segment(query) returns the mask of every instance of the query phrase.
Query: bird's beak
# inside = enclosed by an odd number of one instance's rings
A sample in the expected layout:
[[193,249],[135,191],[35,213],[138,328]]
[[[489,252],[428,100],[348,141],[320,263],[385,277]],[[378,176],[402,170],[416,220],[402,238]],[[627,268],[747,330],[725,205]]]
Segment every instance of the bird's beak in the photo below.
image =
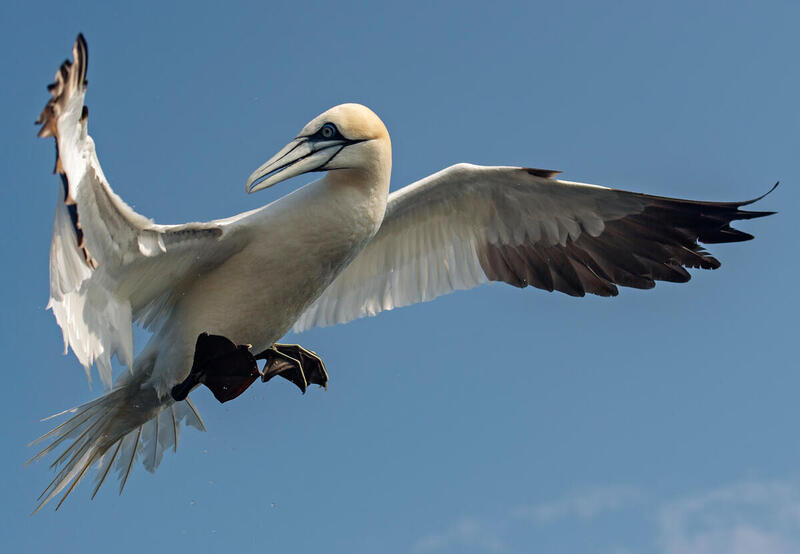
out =
[[313,171],[323,171],[326,164],[346,146],[349,142],[341,140],[316,141],[305,137],[299,137],[288,144],[270,159],[251,174],[246,183],[246,192],[252,193],[269,187],[277,183],[298,175]]

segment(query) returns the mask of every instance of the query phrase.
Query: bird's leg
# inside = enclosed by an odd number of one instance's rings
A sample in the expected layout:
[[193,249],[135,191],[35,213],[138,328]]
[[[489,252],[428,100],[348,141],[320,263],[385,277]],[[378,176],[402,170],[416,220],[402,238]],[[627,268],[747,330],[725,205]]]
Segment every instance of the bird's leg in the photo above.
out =
[[261,381],[266,382],[276,375],[283,377],[294,383],[304,394],[308,384],[316,384],[327,388],[328,375],[322,360],[317,354],[296,344],[281,344],[275,343],[272,347],[260,353],[255,355],[255,359],[265,359],[266,363]]
[[171,393],[174,400],[179,401],[184,400],[196,385],[204,383],[221,403],[234,399],[245,391],[260,375],[255,357],[249,350],[250,345],[237,345],[225,337],[201,333],[198,337],[196,344],[193,363],[190,373],[184,381],[172,388]]
[[[184,381],[172,388],[171,393],[174,400],[179,401],[184,400],[195,386],[202,384],[206,385],[220,402],[226,402],[235,398],[244,392],[260,376],[265,383],[277,374],[292,382],[304,393],[309,383],[327,387],[328,376],[323,361],[315,353],[298,345],[275,344],[270,348],[254,356],[250,351],[250,345],[237,345],[223,336],[201,333],[197,339],[191,371]],[[258,370],[257,359],[267,360],[263,374]]]

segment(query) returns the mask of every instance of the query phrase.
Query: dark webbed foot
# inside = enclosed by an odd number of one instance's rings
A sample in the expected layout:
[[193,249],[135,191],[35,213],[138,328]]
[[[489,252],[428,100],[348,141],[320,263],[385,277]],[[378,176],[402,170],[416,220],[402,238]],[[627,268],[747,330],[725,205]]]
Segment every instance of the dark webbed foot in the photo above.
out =
[[[174,400],[179,401],[184,400],[195,386],[202,384],[206,385],[221,403],[231,400],[242,394],[260,375],[264,383],[277,374],[295,383],[304,394],[308,384],[317,384],[326,387],[328,379],[324,364],[317,354],[298,345],[277,344],[255,356],[249,351],[250,345],[237,345],[223,336],[201,333],[197,339],[191,371],[185,380],[172,388],[171,393]],[[258,370],[257,359],[266,359],[265,370],[263,374]]]
[[256,359],[265,359],[266,361],[261,378],[263,382],[267,382],[274,376],[279,375],[295,384],[305,394],[307,387],[307,381],[302,368],[302,363],[297,359],[287,354],[280,352],[273,347],[256,355]]
[[261,375],[255,358],[249,350],[249,345],[237,345],[225,337],[201,333],[198,337],[196,344],[193,363],[189,376],[181,383],[172,388],[171,395],[177,401],[184,400],[195,386],[202,383],[206,385],[220,402],[232,400],[241,394]]
[[324,363],[317,354],[296,344],[280,344],[276,343],[270,348],[256,355],[255,359],[265,359],[266,363],[261,381],[266,382],[276,375],[283,377],[294,383],[304,394],[308,384],[316,384],[327,388],[328,376]]

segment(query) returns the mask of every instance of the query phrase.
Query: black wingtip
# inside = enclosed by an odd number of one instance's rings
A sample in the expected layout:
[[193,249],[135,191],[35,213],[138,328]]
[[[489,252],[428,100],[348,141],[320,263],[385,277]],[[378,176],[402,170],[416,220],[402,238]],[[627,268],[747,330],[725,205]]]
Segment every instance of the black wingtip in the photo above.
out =
[[42,126],[38,133],[41,138],[57,136],[57,121],[63,110],[65,104],[75,91],[85,91],[88,84],[86,78],[88,67],[88,47],[83,34],[79,33],[73,45],[73,61],[65,60],[60,66],[55,76],[55,81],[47,87],[51,97],[35,123]]
[[765,193],[753,199],[735,204],[737,210],[735,214],[734,220],[744,220],[765,217],[776,214],[776,211],[762,211],[740,210],[741,207],[750,205],[761,200],[773,192],[777,188],[781,181],[778,181]]
[[[779,185],[781,181],[777,181],[767,192],[753,199],[739,203],[740,206],[744,206],[752,204],[764,198],[773,192]],[[771,215],[777,212],[762,212],[766,215]]]
[[557,176],[564,172],[558,170],[543,169],[539,168],[526,167],[522,169],[533,176],[549,179],[553,179]]
[[88,46],[83,34],[79,32],[76,38],[73,50],[73,57],[75,61],[79,66],[78,86],[87,86],[86,76],[88,71]]

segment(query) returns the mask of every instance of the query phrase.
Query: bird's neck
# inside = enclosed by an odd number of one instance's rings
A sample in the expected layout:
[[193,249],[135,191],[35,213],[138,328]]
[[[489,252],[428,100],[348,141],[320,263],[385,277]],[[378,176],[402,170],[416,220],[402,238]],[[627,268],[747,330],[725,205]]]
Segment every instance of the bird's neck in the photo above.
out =
[[389,190],[391,174],[391,148],[386,148],[372,157],[366,165],[356,168],[340,169],[329,171],[323,180],[327,188],[341,197],[353,199],[355,197],[361,199],[361,207],[375,223],[375,232],[379,228],[385,212]]
[[355,217],[363,218],[364,223],[370,222],[376,233],[382,222],[387,204],[390,176],[389,170],[370,171],[363,169],[340,169],[328,172],[324,179],[325,187],[331,194],[330,198],[335,202],[343,201],[347,203],[347,210],[352,212]]

